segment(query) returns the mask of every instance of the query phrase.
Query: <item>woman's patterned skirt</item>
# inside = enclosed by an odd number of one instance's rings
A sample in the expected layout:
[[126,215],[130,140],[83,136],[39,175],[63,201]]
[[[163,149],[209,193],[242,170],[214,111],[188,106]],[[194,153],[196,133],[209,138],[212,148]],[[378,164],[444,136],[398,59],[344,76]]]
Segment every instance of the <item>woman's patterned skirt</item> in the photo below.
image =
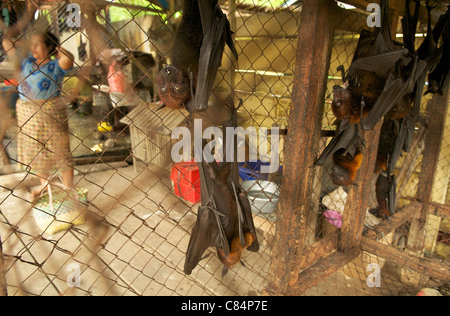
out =
[[57,171],[64,171],[73,166],[73,160],[70,149],[68,123],[67,107],[62,98],[57,97],[46,100],[30,100],[26,101],[21,99],[17,101],[16,108],[18,125],[20,130],[18,136],[18,162],[20,166],[36,174],[51,174]]

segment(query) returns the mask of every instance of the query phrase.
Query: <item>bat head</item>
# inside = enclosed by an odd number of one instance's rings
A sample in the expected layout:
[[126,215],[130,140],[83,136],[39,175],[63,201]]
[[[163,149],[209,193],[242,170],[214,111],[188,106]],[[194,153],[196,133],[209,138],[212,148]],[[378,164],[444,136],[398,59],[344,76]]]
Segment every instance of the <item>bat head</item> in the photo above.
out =
[[331,176],[332,180],[335,184],[343,186],[354,185],[354,181],[356,177],[357,172],[360,168],[362,163],[363,154],[359,152],[353,157],[349,154],[344,155],[345,149],[340,149],[334,153],[333,158],[334,164],[331,171]]
[[409,113],[411,109],[411,105],[414,100],[414,96],[413,93],[409,93],[404,96],[398,103],[393,106],[389,113],[392,118],[399,119],[406,117]]
[[353,184],[354,179],[352,171],[345,168],[345,167],[338,165],[334,165],[332,168],[331,173],[331,177],[333,182],[337,185],[343,186],[347,186]]
[[227,258],[221,248],[217,248],[217,253],[220,261],[227,267],[231,267],[237,263],[240,262],[243,250],[247,248],[254,242],[255,238],[253,234],[247,231],[244,235],[244,246],[242,244],[239,237],[233,238],[230,244],[230,253]]
[[191,98],[191,90],[189,77],[187,73],[182,70],[178,69],[172,65],[166,65],[158,74],[157,78],[157,82],[159,87],[159,95],[163,103],[170,108],[175,109],[181,108],[187,104]]
[[387,219],[389,216],[390,215],[386,208],[384,209],[380,207],[376,207],[376,208],[371,209],[370,208],[369,213],[378,218],[383,219]]
[[442,91],[440,87],[438,82],[435,80],[430,80],[428,85],[428,89],[426,93],[426,94],[430,93],[434,94],[438,94],[442,95]]
[[340,86],[334,86],[333,91],[334,96],[332,103],[332,110],[334,114],[338,120],[342,120],[347,117],[350,117],[353,113],[353,108],[354,100],[352,92],[350,89],[347,89]]

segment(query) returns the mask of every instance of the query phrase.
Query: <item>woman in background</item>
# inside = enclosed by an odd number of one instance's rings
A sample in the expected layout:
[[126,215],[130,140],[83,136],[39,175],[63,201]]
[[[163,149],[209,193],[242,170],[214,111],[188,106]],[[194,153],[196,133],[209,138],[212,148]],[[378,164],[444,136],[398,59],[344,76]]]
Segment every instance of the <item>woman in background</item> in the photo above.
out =
[[[60,88],[65,75],[73,66],[74,58],[72,54],[60,47],[57,37],[49,32],[42,32],[32,34],[29,48],[30,54],[24,54],[25,58],[20,61],[20,75],[18,87],[19,97],[16,106],[18,125],[20,129],[18,136],[18,163],[40,177],[41,186],[36,190],[32,191],[32,196],[37,197],[45,187],[46,181],[58,172],[62,171],[63,184],[69,187],[73,187],[73,159],[70,151],[69,140],[67,108],[65,103],[60,96],[61,92]],[[19,52],[15,49],[15,45],[11,39],[5,36],[3,46],[9,57],[20,58]]]

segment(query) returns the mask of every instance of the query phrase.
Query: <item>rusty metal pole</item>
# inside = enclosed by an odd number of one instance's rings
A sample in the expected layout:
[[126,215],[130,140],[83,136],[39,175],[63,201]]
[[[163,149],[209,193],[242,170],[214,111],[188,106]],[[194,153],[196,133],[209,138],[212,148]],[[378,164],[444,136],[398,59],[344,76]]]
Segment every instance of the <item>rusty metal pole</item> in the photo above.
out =
[[289,288],[298,281],[299,270],[303,248],[306,243],[306,233],[313,189],[315,168],[313,164],[319,150],[321,124],[329,65],[334,32],[334,16],[337,6],[335,0],[304,0],[302,8],[302,18],[299,34],[296,57],[296,63],[287,137],[284,151],[285,159],[282,184],[276,223],[275,240],[272,253],[271,270],[272,276],[270,291],[277,293],[287,293]]
[[0,296],[7,296],[7,286],[5,274],[6,272],[4,265],[3,255],[2,242],[0,237]]

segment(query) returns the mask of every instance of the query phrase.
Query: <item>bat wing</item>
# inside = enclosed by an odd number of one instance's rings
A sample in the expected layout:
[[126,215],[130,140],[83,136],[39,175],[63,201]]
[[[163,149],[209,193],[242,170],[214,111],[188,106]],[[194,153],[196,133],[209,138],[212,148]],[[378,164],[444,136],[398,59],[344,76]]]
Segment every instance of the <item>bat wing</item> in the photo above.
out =
[[229,23],[216,1],[199,1],[199,5],[204,37],[200,51],[198,76],[194,100],[194,106],[197,111],[201,111],[206,110],[208,106],[208,102],[213,86],[217,72],[221,64],[225,44],[226,42],[229,46],[237,60],[237,53],[231,39],[231,32]]
[[411,53],[415,53],[415,42],[416,40],[415,35],[417,27],[420,10],[421,6],[416,1],[415,11],[413,16],[411,16],[410,4],[411,0],[407,0],[405,3],[406,8],[405,9],[405,15],[402,20],[403,40],[407,48]]
[[420,117],[420,106],[423,93],[426,76],[426,72],[423,72],[415,84],[415,88],[414,95],[415,93],[414,104],[412,110],[408,114],[401,122],[394,149],[390,156],[388,168],[388,173],[393,173],[396,164],[403,151],[408,152],[410,148],[414,136],[415,128],[416,124]]
[[184,268],[184,272],[189,275],[203,257],[203,253],[210,247],[214,247],[223,248],[225,243],[227,246],[226,237],[224,234],[222,225],[216,214],[207,206],[199,206],[197,216],[197,220],[193,228],[187,250]]
[[442,94],[443,88],[447,86],[450,80],[449,69],[450,71],[450,61],[448,57],[450,53],[450,6],[445,14],[441,15],[438,21],[433,30],[433,37],[435,42],[437,43],[440,41],[440,37],[442,36],[443,46],[438,50],[442,50],[442,54],[440,60],[434,70],[430,68],[429,81],[429,85],[427,93],[438,93]]
[[389,157],[388,162],[387,172],[391,174],[394,170],[396,164],[402,153],[404,146],[406,140],[408,135],[407,132],[407,128],[406,121],[407,120],[403,119],[398,133],[395,141],[395,145],[393,150]]
[[414,103],[413,107],[409,114],[405,117],[404,122],[404,127],[406,130],[405,143],[404,141],[403,147],[404,151],[408,152],[409,150],[414,136],[416,123],[420,121],[421,117],[420,116],[420,106],[423,94],[424,87],[426,79],[426,71],[419,79],[416,84]]
[[443,31],[448,25],[450,18],[450,6],[449,6],[446,13],[442,14],[439,18],[438,21],[433,29],[433,37],[435,42],[437,43],[439,40]]
[[319,166],[323,165],[328,158],[336,151],[343,148],[353,156],[356,154],[357,150],[360,146],[362,141],[358,126],[357,124],[346,124],[346,122],[343,122],[345,126],[342,128],[342,122],[336,134],[315,162],[314,165]]
[[[364,129],[371,129],[391,110],[394,105],[406,95],[413,92],[417,81],[425,72],[427,65],[425,61],[420,60],[416,57],[413,62],[410,62],[406,69],[404,62],[400,60],[387,79],[383,92],[381,93],[372,109],[366,117],[361,120],[361,124]],[[405,80],[405,72],[409,73]]]
[[241,221],[241,217],[239,217],[240,221],[239,225],[245,229],[245,228],[249,230],[254,236],[254,240],[252,244],[247,248],[250,251],[254,252],[258,252],[259,250],[259,242],[258,242],[256,230],[254,224],[250,203],[246,194],[240,191],[239,196],[239,202],[243,213],[242,216],[242,223]]
[[394,174],[388,174],[389,188],[389,190],[387,200],[388,211],[391,215],[395,212],[396,200],[397,200],[396,193],[396,187],[397,187],[396,183],[396,179]]
[[352,63],[349,69],[349,73],[355,73],[356,70],[364,70],[368,71],[373,72],[383,78],[387,77],[394,66],[402,56],[404,56],[408,53],[408,49],[398,49],[390,51],[378,55],[363,57],[356,60]]

